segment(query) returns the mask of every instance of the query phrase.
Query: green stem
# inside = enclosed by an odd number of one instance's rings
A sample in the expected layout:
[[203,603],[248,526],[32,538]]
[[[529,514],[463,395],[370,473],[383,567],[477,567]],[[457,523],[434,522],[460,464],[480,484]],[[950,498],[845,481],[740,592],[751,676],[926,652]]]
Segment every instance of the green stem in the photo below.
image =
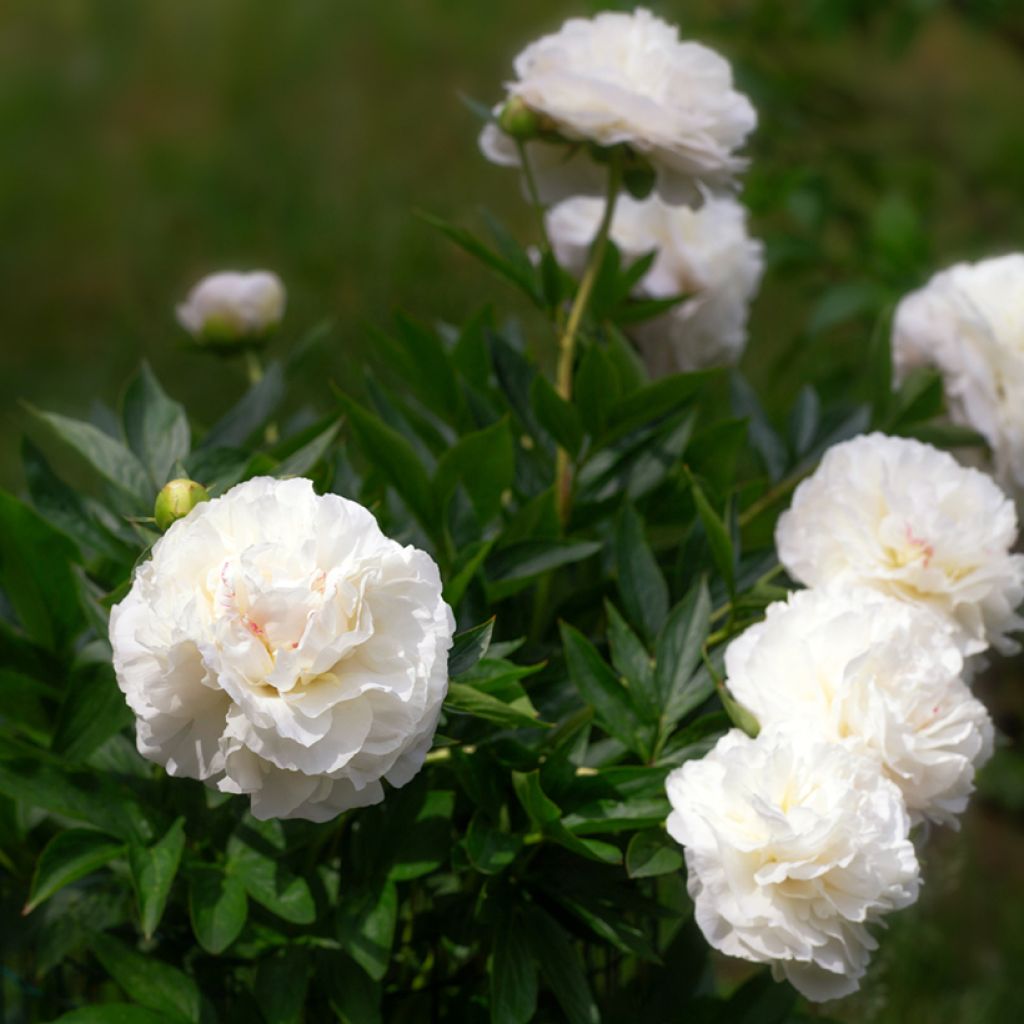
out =
[[741,528],[745,527],[755,520],[761,514],[783,498],[799,484],[816,467],[812,465],[796,471],[772,487],[740,514],[738,518],[738,524]]
[[[571,401],[576,338],[602,264],[615,208],[621,185],[621,155],[613,150],[609,166],[608,184],[603,216],[592,244],[589,259],[575,296],[564,330],[559,340],[558,361],[556,376],[556,391],[567,402]],[[559,446],[556,461],[556,498],[560,519],[564,525],[568,520],[571,506],[572,474],[568,452]]]
[[540,199],[539,192],[525,146],[521,140],[517,140],[517,147],[524,179],[526,184],[531,206],[536,213],[543,250],[550,253],[552,248],[544,216],[544,205]]
[[254,386],[262,380],[264,373],[262,362],[258,353],[252,349],[248,349],[245,353],[246,370],[248,379],[250,385]]

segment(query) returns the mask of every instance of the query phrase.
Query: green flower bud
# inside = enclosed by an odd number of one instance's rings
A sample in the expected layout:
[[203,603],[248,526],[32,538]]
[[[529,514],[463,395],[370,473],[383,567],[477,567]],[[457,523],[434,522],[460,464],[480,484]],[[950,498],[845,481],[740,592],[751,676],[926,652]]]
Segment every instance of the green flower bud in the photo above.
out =
[[204,487],[196,482],[186,478],[180,478],[168,482],[158,494],[154,508],[154,518],[159,529],[164,532],[177,520],[183,518],[198,504],[210,500],[210,495]]
[[524,141],[536,138],[542,129],[542,119],[536,112],[529,108],[519,96],[513,96],[507,102],[498,116],[498,125],[505,133],[514,138]]

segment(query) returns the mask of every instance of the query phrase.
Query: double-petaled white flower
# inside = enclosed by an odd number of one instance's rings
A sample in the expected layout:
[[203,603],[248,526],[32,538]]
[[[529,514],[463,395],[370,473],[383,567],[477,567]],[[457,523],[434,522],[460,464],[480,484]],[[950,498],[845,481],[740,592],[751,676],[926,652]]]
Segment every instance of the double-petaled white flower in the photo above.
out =
[[775,535],[779,559],[791,576],[810,587],[839,582],[841,586],[869,588],[911,604],[918,604],[942,617],[952,628],[963,653],[976,654],[991,644],[1005,652],[1018,647],[1008,634],[1024,626],[1017,610],[1024,598],[1024,556],[1010,553],[1018,533],[1015,507],[988,475],[959,465],[950,454],[913,440],[871,433],[831,447],[814,474],[797,488],[791,508],[780,517]]
[[[623,194],[618,199],[609,234],[628,265],[654,251],[655,259],[633,292],[640,298],[663,299],[686,294],[687,299],[663,315],[631,328],[652,376],[735,364],[746,345],[749,306],[764,270],[763,245],[748,235],[746,210],[737,200],[727,197],[710,198],[698,209],[667,205],[654,194],[642,201]],[[559,264],[580,275],[586,266],[590,244],[601,221],[604,203],[594,197],[576,196],[555,206],[545,215],[549,236]]]
[[426,553],[387,539],[364,507],[336,495],[316,496],[309,480],[256,478],[198,506],[171,526],[136,573],[130,593],[111,613],[110,633],[118,682],[137,718],[137,743],[141,754],[165,766],[170,774],[201,779],[224,792],[249,794],[254,816],[325,820],[347,809],[383,799],[382,779],[401,787],[417,773],[430,746],[447,687],[447,655],[453,631],[452,613],[443,600],[437,567]]
[[826,588],[798,592],[768,608],[766,618],[731,643],[725,655],[728,684],[734,696],[756,716],[763,727],[788,723],[822,740],[849,745],[877,759],[890,779],[900,788],[912,817],[957,826],[956,816],[966,808],[976,770],[992,754],[993,728],[987,712],[961,679],[963,659],[950,635],[930,612],[866,591]]
[[[556,32],[531,43],[515,60],[515,79],[507,84],[508,97],[534,115],[542,137],[525,143],[544,201],[604,191],[604,171],[591,160],[588,145],[606,148],[622,145],[654,171],[657,192],[669,203],[700,202],[702,187],[717,190],[728,187],[745,164],[735,154],[757,122],[755,113],[747,98],[734,89],[730,64],[717,53],[697,43],[679,41],[678,30],[641,7],[632,13],[602,13],[591,19],[571,18]],[[519,167],[520,157],[516,141],[494,122],[486,126],[479,141],[484,154],[495,163]]]
[[921,366],[935,366],[943,376],[949,411],[955,422],[971,427],[983,435],[993,451],[996,471],[1002,481],[1024,497],[1024,254],[1013,254],[973,263],[960,263],[935,275],[926,286],[905,297],[898,306],[894,320],[892,346],[896,379],[901,381],[909,371]]
[[286,295],[282,282],[276,274],[266,271],[244,273],[228,271],[216,273],[205,277],[193,287],[186,299],[176,310],[179,323],[199,341],[210,343],[234,343],[263,338],[279,324],[284,314]]
[[753,741],[736,729],[725,736],[704,759],[688,762],[669,776],[666,789],[673,809],[668,821],[668,832],[685,847],[689,892],[695,904],[695,919],[710,944],[726,954],[772,965],[774,976],[785,978],[810,1000],[823,1001],[854,992],[876,945],[867,928],[888,912],[905,907],[917,899],[919,868],[908,834],[910,822],[898,787],[883,775],[876,761],[847,747],[817,739],[805,729],[768,728]]

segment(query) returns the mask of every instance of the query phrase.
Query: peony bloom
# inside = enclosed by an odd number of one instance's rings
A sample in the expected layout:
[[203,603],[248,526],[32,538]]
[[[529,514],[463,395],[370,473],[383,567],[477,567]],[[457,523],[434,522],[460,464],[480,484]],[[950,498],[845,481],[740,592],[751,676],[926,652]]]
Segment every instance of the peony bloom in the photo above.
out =
[[882,775],[876,762],[848,748],[808,737],[805,731],[766,729],[754,740],[733,729],[703,759],[688,762],[668,776],[667,793],[673,809],[667,824],[670,835],[685,846],[689,893],[695,904],[695,920],[711,945],[729,955],[772,965],[773,976],[787,980],[810,1000],[821,1002],[855,992],[876,943],[867,928],[888,912],[908,906],[918,897],[919,869],[909,832],[910,823],[898,788]]
[[[618,199],[609,235],[628,264],[653,251],[655,260],[634,291],[637,298],[662,299],[684,294],[690,297],[668,312],[631,329],[653,377],[736,363],[746,345],[748,309],[764,270],[762,242],[748,237],[746,209],[730,197],[711,198],[696,211],[684,206],[668,206],[655,195],[639,201],[624,193]],[[548,232],[558,262],[576,275],[582,274],[603,212],[603,200],[578,195],[557,205],[546,214]]]
[[224,792],[250,794],[254,816],[326,820],[349,808],[376,803],[383,799],[382,779],[401,787],[418,772],[429,749],[447,688],[447,655],[455,624],[442,596],[437,566],[426,553],[386,538],[367,509],[337,495],[316,496],[309,480],[255,478],[196,508],[172,525],[136,572],[130,593],[111,613],[110,634],[118,683],[137,718],[137,745],[142,755],[163,765],[171,775],[198,778]]
[[[556,32],[531,43],[515,60],[515,80],[507,84],[508,96],[536,115],[541,137],[525,143],[545,203],[579,193],[604,193],[605,172],[592,161],[584,143],[604,148],[622,144],[654,171],[657,192],[670,203],[701,202],[701,186],[717,191],[729,187],[745,163],[734,154],[756,125],[756,114],[746,97],[734,90],[730,65],[717,53],[697,43],[679,41],[677,29],[641,7],[631,14],[605,12],[591,19],[571,18]],[[493,121],[484,128],[479,141],[484,155],[493,162],[516,167],[521,162],[516,141]]]
[[176,310],[179,323],[198,340],[203,342],[226,343],[260,339],[272,331],[282,320],[287,296],[280,278],[272,272],[257,271],[252,273],[222,272],[204,277],[190,292],[185,302],[179,305]]
[[1024,556],[1010,553],[1018,533],[1015,508],[989,476],[958,464],[952,456],[920,442],[876,433],[855,438],[830,448],[815,473],[797,488],[791,508],[780,517],[775,534],[780,561],[793,578],[811,587],[842,580],[845,586],[862,586],[931,610],[953,627],[962,651],[970,656],[992,644],[1005,653],[1018,647],[1006,634],[1024,627],[1016,611],[1024,596]]
[[843,588],[800,591],[769,607],[764,621],[749,628],[726,649],[726,668],[730,692],[767,727],[788,722],[819,739],[846,744],[879,760],[887,776],[900,788],[912,817],[957,826],[956,815],[965,810],[976,770],[992,754],[993,728],[987,712],[962,680],[963,659],[951,637],[927,611],[876,594]]
[[954,421],[982,433],[994,453],[996,471],[1003,482],[1024,496],[1024,254],[1012,254],[975,263],[960,263],[934,276],[926,286],[901,300],[894,319],[892,344],[896,381],[919,366],[935,366],[943,376],[949,411]]

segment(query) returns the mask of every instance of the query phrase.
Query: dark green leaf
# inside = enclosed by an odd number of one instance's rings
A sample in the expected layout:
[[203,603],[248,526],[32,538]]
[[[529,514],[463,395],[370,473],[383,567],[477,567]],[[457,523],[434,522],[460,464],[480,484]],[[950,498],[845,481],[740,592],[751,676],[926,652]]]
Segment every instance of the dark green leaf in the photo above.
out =
[[129,446],[148,471],[150,480],[155,490],[159,490],[170,478],[175,464],[187,456],[190,446],[190,429],[184,406],[168,397],[147,363],[143,362],[136,378],[131,382],[125,395],[123,410],[124,431]]
[[647,721],[657,721],[661,708],[660,696],[655,686],[654,662],[644,645],[613,606],[606,601],[605,606],[608,622],[608,637],[613,666],[620,675],[627,680],[637,708]]
[[509,905],[495,928],[493,949],[489,964],[490,978],[491,1024],[526,1024],[532,1019],[536,1009],[538,989],[537,964],[532,955],[516,911]]
[[326,456],[334,442],[340,428],[340,423],[333,419],[328,425],[304,444],[279,462],[274,471],[274,476],[280,478],[308,475],[319,462]]
[[51,746],[53,750],[70,763],[82,761],[111,736],[131,724],[133,717],[117,684],[112,667],[108,662],[78,666],[71,672],[57,719]]
[[722,519],[711,506],[703,491],[696,480],[692,480],[692,491],[697,509],[707,537],[713,560],[731,595],[735,592],[735,553],[728,529]]
[[733,371],[730,377],[731,398],[733,411],[736,416],[745,418],[749,421],[750,439],[759,454],[772,481],[777,483],[785,471],[787,460],[785,445],[771,426],[754,390],[742,375],[737,371]]
[[471,819],[463,843],[470,862],[476,870],[488,875],[497,874],[503,871],[513,863],[522,845],[521,837],[501,830],[491,824],[484,812],[478,810]]
[[309,981],[310,967],[307,951],[293,946],[264,958],[258,964],[253,990],[266,1024],[301,1024],[303,1013]]
[[616,438],[660,416],[677,412],[679,408],[699,393],[714,377],[719,371],[703,371],[692,373],[671,375],[636,391],[615,403],[610,410],[608,420],[610,434]]
[[551,438],[574,458],[578,455],[583,438],[583,428],[580,416],[576,408],[559,395],[545,377],[539,374],[533,378],[530,388],[530,399],[531,407],[538,423],[545,429]]
[[432,531],[436,523],[435,499],[428,476],[416,452],[404,437],[353,400],[343,396],[341,400],[347,414],[352,431],[368,459],[386,478],[427,531]]
[[448,656],[448,673],[450,677],[458,676],[474,667],[486,653],[490,643],[496,617],[493,616],[481,624],[456,634],[453,639],[452,647]]
[[374,981],[380,981],[387,971],[390,961],[398,908],[398,897],[395,883],[389,880],[378,890],[363,888],[341,904],[339,922],[339,940],[348,953],[366,972]]
[[72,565],[77,559],[75,547],[65,536],[52,528],[32,510],[0,490],[0,584],[28,637],[49,651],[60,653],[67,647],[83,624],[82,614],[77,601]]
[[[393,881],[406,881],[428,875],[447,862],[451,854],[453,839],[451,820],[455,803],[455,791],[434,789],[427,792],[413,820],[403,828],[389,875]],[[409,787],[404,787],[404,792],[409,793]]]
[[171,1018],[140,1006],[117,1002],[106,1002],[83,1007],[68,1012],[55,1020],[52,1024],[173,1024],[177,1018]]
[[548,571],[588,558],[601,549],[601,543],[593,541],[574,541],[538,540],[515,543],[495,552],[487,562],[487,578],[494,583],[507,581],[531,579]]
[[285,395],[284,371],[279,363],[274,362],[269,364],[260,380],[251,386],[243,396],[205,435],[201,446],[206,449],[243,447],[256,432],[264,427]]
[[343,953],[322,953],[318,959],[317,980],[325,986],[331,1007],[343,1024],[381,1024],[382,1020],[380,1007],[381,995],[380,986],[369,978],[364,971]]
[[98,832],[82,829],[71,829],[59,833],[43,848],[36,865],[29,892],[29,898],[23,910],[24,915],[29,913],[63,887],[82,878],[125,853],[125,845]]
[[198,1024],[201,1011],[201,996],[195,981],[180,970],[151,956],[141,954],[109,935],[96,932],[91,941],[92,949],[107,971],[128,995],[142,1005],[157,1012]]
[[229,947],[239,935],[245,923],[248,910],[245,887],[238,878],[226,874],[219,868],[208,865],[198,865],[190,871],[189,906],[193,929],[200,945],[210,954],[219,954]]
[[526,916],[526,938],[534,960],[539,964],[544,980],[555,996],[569,1024],[599,1024],[600,1015],[588,982],[581,958],[569,935],[549,914],[537,907],[531,907]]
[[151,938],[163,915],[172,883],[177,873],[185,843],[184,818],[178,818],[164,836],[155,844],[148,846],[133,844],[129,851],[129,859],[143,933],[147,939]]
[[639,878],[652,877],[677,871],[682,868],[684,860],[681,847],[661,829],[650,829],[635,834],[631,839],[626,854],[626,870],[631,878]]
[[507,417],[487,428],[465,435],[442,455],[438,462],[433,484],[438,502],[445,506],[460,482],[465,489],[481,522],[488,523],[500,510],[504,492],[512,486],[515,473],[514,444]]
[[[662,707],[665,728],[670,728],[687,709],[688,685],[701,661],[701,652],[710,627],[711,601],[706,579],[702,577],[675,607],[659,635],[656,646],[656,685]],[[679,713],[674,719],[667,712]]]
[[308,883],[303,879],[294,875],[284,863],[285,841],[281,822],[275,819],[263,821],[247,816],[227,843],[227,873],[240,880],[249,896],[272,913],[288,921],[298,924],[309,924],[315,920],[316,910]]
[[446,707],[510,728],[545,728],[545,724],[536,718],[536,713],[523,710],[464,683],[450,682],[445,703]]
[[599,436],[605,430],[609,409],[620,399],[621,387],[615,367],[602,346],[592,345],[585,350],[576,373],[573,393],[574,401],[586,430],[593,436]]
[[618,586],[628,618],[639,628],[650,642],[657,635],[668,613],[669,594],[667,585],[645,537],[643,522],[631,504],[626,502],[621,507],[616,524],[615,540]]
[[812,386],[805,385],[800,392],[791,414],[789,432],[794,453],[799,458],[806,454],[811,448],[820,426],[821,410],[821,403],[817,393]]
[[597,718],[606,732],[635,752],[640,753],[644,746],[640,731],[640,725],[628,692],[592,644],[578,631],[568,624],[562,623],[561,632],[566,661],[571,681],[585,701],[593,707]]
[[443,595],[445,599],[452,607],[457,609],[471,581],[480,570],[495,543],[493,539],[474,542],[459,552],[453,574],[445,581]]

